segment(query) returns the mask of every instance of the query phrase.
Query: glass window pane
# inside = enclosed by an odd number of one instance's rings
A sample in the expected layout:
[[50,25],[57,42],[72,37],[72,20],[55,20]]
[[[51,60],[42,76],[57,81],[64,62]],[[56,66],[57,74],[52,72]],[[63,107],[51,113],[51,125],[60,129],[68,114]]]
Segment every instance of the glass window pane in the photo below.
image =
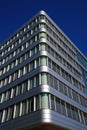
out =
[[45,57],[40,57],[40,65],[42,66],[46,66],[47,64],[47,58]]
[[36,97],[36,109],[37,111],[40,107],[39,96],[38,94]]
[[40,28],[45,28],[45,24],[44,23],[40,23],[39,27],[40,25]]
[[44,93],[42,94],[41,95],[41,108],[49,108],[49,99],[48,94]]
[[68,117],[72,118],[72,114],[71,105],[67,104],[67,109]]
[[30,81],[30,88],[32,89],[34,86],[34,77],[32,77]]
[[10,95],[11,93],[9,89],[6,93],[6,99],[4,100],[8,100],[10,97]]
[[65,104],[65,102],[61,100],[61,113],[65,115],[66,115]]
[[39,38],[45,38],[46,40],[47,36],[46,33],[42,32],[40,33],[39,34]]
[[2,118],[2,122],[5,122],[7,118],[7,110],[3,110]]
[[60,99],[56,98],[56,108],[57,112],[61,113],[61,108],[60,103]]
[[13,107],[11,107],[9,111],[9,120],[13,118]]
[[55,96],[51,95],[51,109],[54,110],[55,110],[55,104],[54,97]]
[[42,73],[41,76],[41,84],[43,85],[47,84],[47,73]]
[[33,96],[30,100],[30,112],[34,111],[34,98]]
[[25,115],[26,113],[26,102],[25,100],[22,104],[22,111],[21,115]]
[[38,44],[35,48],[35,53],[38,53],[39,51],[39,46]]
[[30,70],[31,72],[34,68],[34,62],[33,60],[30,64]]
[[36,87],[40,86],[39,85],[39,75],[36,75]]
[[45,43],[41,43],[40,45],[40,49],[41,51],[45,51],[46,49],[46,44]]
[[19,116],[20,112],[20,104],[17,104],[16,107],[15,118]]
[[39,58],[37,58],[36,61],[36,68],[39,67]]

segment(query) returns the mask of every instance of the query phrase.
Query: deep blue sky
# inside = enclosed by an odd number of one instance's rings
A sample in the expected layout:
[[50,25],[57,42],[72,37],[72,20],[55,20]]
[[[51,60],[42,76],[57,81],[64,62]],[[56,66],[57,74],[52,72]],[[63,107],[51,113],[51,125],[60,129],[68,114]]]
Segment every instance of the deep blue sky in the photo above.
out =
[[87,57],[87,0],[0,0],[0,43],[1,43],[5,40],[27,21],[39,11],[42,10],[46,11],[46,12],[55,22],[63,31],[71,40]]

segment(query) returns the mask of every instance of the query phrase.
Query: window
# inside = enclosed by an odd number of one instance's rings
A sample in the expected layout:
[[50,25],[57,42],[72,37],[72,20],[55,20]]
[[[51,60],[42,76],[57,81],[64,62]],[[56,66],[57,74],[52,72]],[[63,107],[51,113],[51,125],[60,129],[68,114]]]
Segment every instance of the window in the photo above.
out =
[[34,77],[30,79],[30,87],[31,89],[34,88]]
[[72,118],[72,114],[71,105],[67,104],[66,104],[67,108],[67,111],[68,117]]
[[47,59],[44,55],[43,57],[40,57],[40,65],[42,66],[46,66],[47,64]]
[[18,92],[19,87],[17,86],[15,87],[16,91],[15,96],[18,96],[19,93]]
[[35,49],[34,47],[31,51],[31,55],[32,57],[35,53]]
[[40,19],[45,19],[45,16],[44,15],[40,15],[39,18]]
[[13,113],[13,107],[9,107],[7,110],[7,117],[6,121],[7,121],[11,119],[12,119]]
[[61,113],[65,115],[66,115],[65,104],[65,103],[62,99],[61,102]]
[[72,97],[72,91],[68,86],[68,95],[71,99]]
[[39,75],[36,75],[36,87],[40,86],[39,85]]
[[30,64],[30,70],[31,72],[34,68],[34,62],[33,60]]
[[52,64],[52,68],[56,73],[56,65],[53,61]]
[[33,96],[30,100],[30,112],[33,112],[34,110],[34,98]]
[[27,66],[24,66],[23,69],[23,74],[24,76],[27,72]]
[[13,97],[17,96],[18,92],[16,91],[17,87],[14,87],[13,96]]
[[45,23],[40,23],[39,26],[41,28],[45,28]]
[[18,117],[20,114],[20,104],[16,104],[18,105],[14,106],[14,118]]
[[39,39],[43,38],[47,39],[47,36],[45,32],[41,32],[40,34],[39,32]]
[[46,49],[46,44],[44,43],[40,43],[40,49],[41,51],[45,51]]
[[62,94],[63,92],[63,84],[60,80],[59,85],[59,90]]
[[6,93],[5,91],[2,95],[2,99],[1,102],[4,102],[6,98]]
[[42,73],[41,76],[41,84],[43,85],[47,84],[47,73]]
[[9,120],[13,118],[13,106],[11,106],[9,112]]
[[25,115],[26,113],[26,101],[25,101],[23,102],[22,103],[22,110],[21,115]]
[[12,75],[9,75],[8,83],[11,83],[12,81]]
[[60,99],[58,98],[56,98],[56,110],[58,113],[62,113],[61,112]]
[[12,87],[11,91],[11,95],[10,98],[13,98],[14,96],[14,89]]
[[15,66],[17,66],[19,61],[20,60],[16,59]]
[[41,108],[49,108],[49,99],[48,94],[44,93],[42,93],[41,96]]
[[22,92],[22,84],[19,84],[18,87],[18,94],[19,96]]
[[10,65],[7,66],[7,71],[11,70],[10,69]]
[[72,117],[73,119],[77,118],[75,116],[75,108],[72,106],[71,105]]
[[7,118],[7,110],[3,110],[2,119],[1,123],[2,122],[5,122]]
[[48,60],[48,66],[50,69],[52,65],[52,61],[49,59]]
[[54,110],[55,110],[55,102],[54,97],[55,96],[51,95],[51,109]]
[[3,74],[6,73],[6,67],[4,67]]
[[[9,84],[8,83],[8,78],[5,78],[4,86],[5,85]],[[10,76],[9,75],[9,77],[10,77]]]
[[6,99],[4,100],[6,100],[10,99],[11,91],[9,89],[6,93]]
[[17,55],[16,54],[16,51],[14,51],[13,56]]
[[35,54],[39,52],[39,46],[38,44],[35,48]]
[[36,68],[39,67],[39,58],[37,58],[36,61]]
[[[80,118],[78,118],[80,122],[84,123],[85,122],[84,118],[86,114],[87,113],[84,113],[80,110],[78,111],[79,113]],[[84,114],[85,114],[85,115],[84,116]]]
[[87,113],[84,113],[85,121],[86,126],[87,124]]
[[38,39],[37,35],[36,37],[35,35],[35,41],[39,40]]
[[58,81],[55,77],[54,79],[54,83],[53,87],[57,90],[58,90]]
[[23,93],[27,91],[27,81],[26,81],[22,83],[21,93]]
[[49,85],[52,87],[54,87],[54,77],[51,75],[49,75]]
[[36,98],[36,109],[37,111],[40,107],[40,104],[39,95],[37,95]]

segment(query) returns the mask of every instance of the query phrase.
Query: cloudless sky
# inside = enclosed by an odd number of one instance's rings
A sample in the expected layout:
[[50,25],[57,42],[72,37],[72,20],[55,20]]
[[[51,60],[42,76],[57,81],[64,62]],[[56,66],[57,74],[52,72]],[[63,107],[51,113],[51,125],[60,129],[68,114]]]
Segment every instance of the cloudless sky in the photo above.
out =
[[84,54],[87,58],[87,0],[0,0],[0,43],[2,43],[4,41],[17,30],[33,16],[41,10],[44,10],[54,21],[63,31],[71,40]]

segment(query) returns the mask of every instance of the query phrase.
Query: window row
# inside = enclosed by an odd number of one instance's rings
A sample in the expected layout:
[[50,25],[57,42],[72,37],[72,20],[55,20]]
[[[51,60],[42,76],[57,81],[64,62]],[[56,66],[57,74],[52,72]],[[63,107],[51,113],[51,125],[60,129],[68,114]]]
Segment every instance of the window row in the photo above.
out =
[[65,79],[71,83],[72,84],[83,92],[85,92],[85,89],[83,85],[73,77],[59,66],[54,62],[50,59],[48,57],[48,62],[47,63],[48,67],[52,69],[54,71],[60,75]]
[[60,92],[65,95],[67,96],[78,103],[86,107],[87,107],[87,99],[86,98],[82,96],[78,93],[72,89],[62,82],[54,77],[52,75],[48,74],[48,80],[47,78],[48,81],[47,82],[49,86],[55,89],[59,92]]
[[[41,43],[37,45],[30,50],[29,50],[24,54],[18,58],[13,61],[2,69],[0,71],[0,75],[4,74],[15,67],[16,67],[29,58],[36,54],[40,51],[45,51],[46,49],[45,44],[43,43]],[[28,41],[26,44],[27,48],[28,46]],[[20,51],[19,48],[17,51],[21,52]]]
[[21,68],[17,70],[13,73],[6,77],[0,81],[0,88],[7,85],[20,78],[24,75],[32,71],[40,66],[47,66],[47,57],[43,56],[42,57],[38,57],[38,58],[32,61],[26,65]]
[[[68,45],[70,49],[71,48],[70,50],[74,50],[75,53],[76,51],[76,50],[72,43],[63,35],[65,34],[62,34],[58,28],[45,16],[44,17],[46,18],[44,18],[46,22],[49,26],[51,26],[55,33],[56,31],[57,34],[61,39],[62,40],[66,43],[62,45],[64,46],[65,49],[66,47],[66,50]],[[71,51],[72,55],[74,55],[73,51],[72,53]],[[66,46],[66,44],[67,44],[67,45]]]
[[[26,25],[14,35],[5,43],[0,47],[1,51],[3,49],[15,40],[19,37],[25,34],[26,30],[27,31],[32,27],[38,22],[42,19],[45,19],[40,15],[35,18],[30,22]],[[0,56],[3,56],[3,52],[2,54]],[[6,48],[6,50],[10,50],[8,49]]]
[[70,88],[62,82],[51,75],[47,73],[39,73],[39,74],[34,76],[29,79],[28,79],[17,85],[8,90],[7,90],[1,94],[0,95],[0,103],[2,103],[17,96],[22,94],[36,87],[39,87],[41,85],[48,85],[53,88],[65,95],[72,99],[73,100],[86,107],[87,105],[87,99],[82,96]]
[[[79,64],[75,61],[75,58],[73,58],[62,48],[58,45],[59,44],[55,42],[57,41],[55,41],[48,35],[47,34],[47,39],[51,44],[55,46],[57,50],[63,54],[64,57],[65,55],[65,59],[66,58],[79,69],[81,70],[81,68]],[[57,40],[58,42],[58,39]]]
[[[45,56],[41,56],[43,57],[40,57],[34,60],[21,68],[12,74],[7,77],[6,76],[4,80],[3,78],[0,82],[0,87],[2,87],[10,83],[24,75],[28,73],[34,69],[35,69],[40,66],[45,65],[43,66],[47,66],[60,75],[65,79],[71,83],[76,87],[80,89],[81,91],[85,92],[84,87],[81,83],[74,78],[68,73],[59,66],[54,62],[50,59]],[[40,47],[40,49],[44,50],[45,48],[43,47],[45,47],[43,43]]]
[[[26,53],[22,55],[18,58],[13,61],[2,69],[0,71],[0,75],[4,74],[15,67],[16,67],[22,63],[22,62],[26,61],[26,60],[34,55],[39,52],[39,45],[36,46],[32,48],[32,49],[27,51]],[[18,51],[20,49],[16,50]],[[19,52],[20,52],[21,51],[19,51]]]
[[21,102],[17,104],[16,104],[13,106],[6,108],[8,109],[3,110],[2,119],[1,121],[2,123],[7,121],[11,119],[14,119],[20,116],[22,116],[26,114],[28,114],[35,111],[39,109],[48,108],[49,108],[48,105],[48,94],[44,93],[37,95]]
[[[82,79],[82,75],[70,64],[61,56],[56,52],[53,50],[55,49],[53,49],[49,46],[46,44],[46,51],[48,52],[61,63],[75,75],[77,75],[75,76],[81,79]],[[60,49],[59,48],[59,50],[60,50]]]
[[[32,44],[38,40],[42,38],[47,38],[45,33],[43,32],[42,32],[38,34],[33,37],[27,41],[14,51],[0,61],[0,65],[2,65],[7,62],[7,61],[11,59],[15,56],[19,54],[20,52],[25,50],[27,48]],[[14,44],[12,44],[12,45],[14,49]],[[20,38],[19,41],[21,42]]]
[[15,86],[7,90],[1,94],[0,95],[0,103],[2,103],[13,98],[22,94],[26,92],[31,90],[32,89],[41,85],[47,85],[47,73],[40,73],[30,78],[25,81],[24,81],[19,84],[18,84]]
[[14,119],[30,113],[36,111],[40,109],[50,109],[59,113],[63,115],[73,119],[82,123],[87,124],[87,113],[82,112],[82,111],[75,107],[62,100],[58,98],[53,95],[46,93],[41,93],[41,94],[34,96],[21,102],[19,102],[19,103],[9,107],[8,108],[3,110],[2,116],[1,123],[3,123],[12,119]]
[[69,49],[71,48],[67,46],[69,45],[65,44],[65,42],[57,35],[58,34],[54,32],[50,27],[51,26],[46,25],[46,29],[49,33],[50,31],[50,33],[60,44],[60,46],[65,48],[69,53],[69,55],[73,56],[73,58],[76,58],[76,54],[74,53],[72,49]]
[[82,112],[81,110],[77,108],[62,100],[58,98],[53,95],[51,95],[51,109],[58,112],[59,113],[60,113],[68,117],[73,119],[82,123],[87,124],[87,113]]
[[[79,78],[82,79],[82,75],[74,68],[64,59],[59,55],[58,56],[57,52],[54,51],[54,50],[44,43],[40,43],[40,44],[34,47],[30,50],[24,54],[20,57],[15,60],[8,65],[4,67],[4,68],[0,70],[0,75],[4,74],[15,67],[16,66],[17,66],[28,58],[32,56],[38,52],[41,51],[46,50],[48,52],[54,57],[61,63],[65,66],[74,74]],[[17,50],[17,52],[20,52],[21,51],[19,47]],[[29,43],[29,42],[26,42],[26,46],[27,48]],[[24,48],[25,48],[25,47],[21,46]]]
[[26,39],[33,34],[33,32],[37,31],[38,27],[37,25],[36,27],[32,29],[23,35],[24,36],[19,37],[19,39],[18,39],[7,48],[2,52],[2,57],[4,55],[15,47],[21,43]]

